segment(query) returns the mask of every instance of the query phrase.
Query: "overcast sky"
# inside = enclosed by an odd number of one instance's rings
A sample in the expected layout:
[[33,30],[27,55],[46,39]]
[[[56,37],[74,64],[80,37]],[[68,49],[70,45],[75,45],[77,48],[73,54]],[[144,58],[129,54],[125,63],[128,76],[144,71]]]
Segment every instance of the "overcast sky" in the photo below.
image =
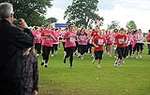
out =
[[[147,32],[148,29],[150,29],[150,0],[100,0],[98,7],[99,9],[98,15],[103,16],[105,20],[104,24],[106,24],[103,26],[107,26],[111,21],[115,20],[119,21],[121,26],[124,27],[125,27],[126,23],[130,20],[134,20],[139,28],[143,29],[144,32]],[[55,17],[59,20],[57,21],[61,23],[66,22],[63,19],[65,9],[66,11],[67,6],[71,4],[72,0],[53,0],[53,6],[49,9],[48,9],[47,13],[47,17]]]

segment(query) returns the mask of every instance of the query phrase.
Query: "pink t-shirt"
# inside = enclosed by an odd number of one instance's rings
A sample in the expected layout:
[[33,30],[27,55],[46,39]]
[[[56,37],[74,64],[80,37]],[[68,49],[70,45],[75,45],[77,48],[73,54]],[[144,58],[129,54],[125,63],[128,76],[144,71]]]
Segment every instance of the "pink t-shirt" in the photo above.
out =
[[88,43],[88,38],[86,34],[82,34],[78,35],[78,44],[81,45],[87,45]]
[[135,33],[133,36],[133,38],[135,41],[136,43],[138,39],[138,33]]
[[43,29],[42,36],[42,44],[43,46],[52,47],[53,45],[53,41],[54,39],[52,31],[53,33],[53,31],[46,29],[44,31]]
[[130,32],[128,35],[128,45],[133,45],[134,43],[134,39],[132,34]]
[[59,40],[60,34],[58,31],[53,31],[53,34],[55,39],[53,43],[54,44],[59,44]]
[[133,33],[133,42],[132,47],[134,48],[137,42],[138,38],[138,36],[136,32],[134,35]]
[[32,31],[32,33],[34,37],[34,44],[39,43],[39,45],[42,41],[41,38],[41,34],[40,30],[34,30],[36,31]]
[[65,48],[77,47],[76,46],[76,33],[74,32],[67,32],[64,34],[65,44]]

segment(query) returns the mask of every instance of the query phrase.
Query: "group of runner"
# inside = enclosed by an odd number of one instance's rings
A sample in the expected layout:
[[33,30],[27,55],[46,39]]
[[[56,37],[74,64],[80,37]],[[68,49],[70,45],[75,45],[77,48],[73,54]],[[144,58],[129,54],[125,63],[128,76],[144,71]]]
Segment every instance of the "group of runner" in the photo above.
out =
[[67,28],[63,29],[50,28],[42,27],[35,27],[31,30],[34,36],[34,40],[35,48],[37,52],[37,56],[38,56],[42,53],[42,61],[41,65],[47,67],[48,67],[49,59],[49,55],[54,56],[58,51],[58,45],[59,47],[62,42],[64,49],[64,62],[65,64],[68,58],[69,58],[70,67],[72,67],[73,63],[73,59],[74,55],[76,55],[81,58],[81,60],[84,58],[85,54],[90,53],[92,57],[93,55],[93,59],[92,63],[98,62],[98,67],[100,67],[100,64],[103,57],[103,53],[105,52],[110,56],[115,56],[116,59],[114,63],[114,66],[119,66],[123,64],[126,58],[131,57],[135,57],[136,59],[141,58],[142,58],[142,56],[144,45],[145,39],[148,43],[149,53],[150,55],[150,44],[149,46],[150,38],[150,30],[147,36],[145,38],[144,36],[141,29],[135,30],[130,30],[130,31],[123,28],[119,29],[107,30],[101,29],[98,27],[93,28],[95,29],[90,29],[78,28],[73,25],[69,25]]

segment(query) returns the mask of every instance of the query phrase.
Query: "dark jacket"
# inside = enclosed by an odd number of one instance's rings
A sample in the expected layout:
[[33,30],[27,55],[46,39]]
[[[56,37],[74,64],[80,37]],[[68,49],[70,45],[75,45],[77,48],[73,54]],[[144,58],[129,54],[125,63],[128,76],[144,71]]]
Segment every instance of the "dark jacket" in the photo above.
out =
[[[26,33],[24,32],[12,25],[6,20],[2,19],[0,22],[0,94],[6,90],[8,92],[4,95],[17,95],[20,93],[15,91],[18,91],[18,88],[20,88],[20,84],[22,76],[21,77],[21,72],[23,60],[23,50],[25,49],[33,46],[33,37],[31,33]],[[11,93],[13,94],[10,94]]]

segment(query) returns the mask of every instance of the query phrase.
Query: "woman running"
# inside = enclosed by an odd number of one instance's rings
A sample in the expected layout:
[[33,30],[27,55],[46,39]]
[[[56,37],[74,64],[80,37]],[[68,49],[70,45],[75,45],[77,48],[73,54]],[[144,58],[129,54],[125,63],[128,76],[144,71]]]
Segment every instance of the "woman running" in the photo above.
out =
[[72,69],[73,61],[73,56],[76,46],[76,33],[75,33],[73,25],[69,25],[68,27],[68,31],[64,34],[64,38],[65,42],[64,45],[66,54],[64,58],[64,62],[65,64],[68,57],[70,62],[70,66]]
[[119,32],[116,36],[115,39],[117,47],[116,50],[117,56],[116,60],[114,64],[114,66],[118,66],[123,64],[124,60],[124,56],[125,58],[124,54],[125,46],[127,38],[126,34],[125,36],[124,33],[125,31],[122,27]]
[[88,39],[87,34],[85,31],[85,29],[81,29],[79,33],[77,34],[78,46],[78,50],[79,56],[82,60],[85,53],[87,50]]
[[[105,40],[104,35],[103,37],[102,33],[101,31],[98,35],[97,33],[93,39],[94,51],[95,60],[96,60],[98,64],[97,67],[100,68],[101,66],[100,65],[102,58],[104,49],[104,45],[106,41]],[[93,65],[94,63],[96,61],[93,61]]]
[[53,45],[53,41],[56,40],[54,36],[53,35],[52,30],[45,28],[42,33],[42,55],[43,59],[41,65],[45,65],[46,69],[48,66],[48,64],[50,52],[52,49]]

